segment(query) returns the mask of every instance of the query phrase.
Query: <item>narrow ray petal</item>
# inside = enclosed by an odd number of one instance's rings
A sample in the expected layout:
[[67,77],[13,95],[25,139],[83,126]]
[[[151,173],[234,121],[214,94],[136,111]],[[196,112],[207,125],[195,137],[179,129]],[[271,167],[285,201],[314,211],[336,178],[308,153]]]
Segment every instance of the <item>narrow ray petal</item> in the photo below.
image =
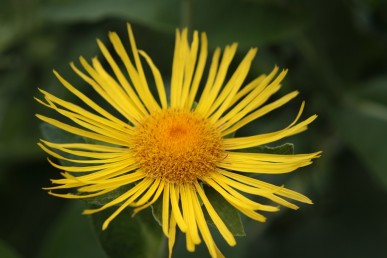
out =
[[171,216],[170,219],[170,224],[168,232],[169,233],[165,235],[168,235],[168,244],[169,254],[169,258],[172,258],[172,253],[173,247],[175,243],[176,233],[176,221],[174,216]]
[[195,100],[196,95],[198,90],[201,79],[202,79],[203,73],[205,66],[206,61],[208,52],[208,48],[207,37],[205,33],[201,33],[201,44],[199,57],[193,80],[190,89],[187,102],[186,101],[186,106],[189,110],[191,108]]
[[194,209],[195,214],[195,218],[200,232],[205,243],[208,249],[211,256],[213,257],[217,257],[217,252],[216,250],[217,248],[215,243],[210,232],[206,221],[199,201],[197,196],[193,195],[192,201],[192,205]]
[[179,205],[180,194],[179,193],[179,188],[174,185],[175,184],[170,184],[170,197],[172,210],[172,214],[171,215],[175,217],[176,222],[182,232],[186,232],[187,228],[187,226],[183,218]]
[[293,126],[288,127],[282,130],[271,133],[262,134],[254,136],[242,137],[237,137],[228,139],[224,139],[225,149],[228,150],[247,148],[258,146],[277,141],[284,138],[300,133],[307,129],[307,125],[314,121],[317,117],[317,115],[313,115],[307,119]]
[[139,51],[139,52],[144,58],[147,62],[151,69],[153,74],[157,90],[158,90],[158,92],[161,104],[163,109],[166,109],[167,107],[167,100],[164,83],[163,82],[162,77],[159,70],[158,69],[154,64],[150,57],[143,51]]
[[134,59],[140,82],[141,82],[136,89],[138,90],[141,86],[141,90],[139,95],[142,99],[144,103],[144,104],[149,106],[151,111],[159,110],[160,108],[158,104],[154,98],[151,92],[147,83],[145,74],[143,70],[138,50],[136,44],[132,29],[130,24],[127,24],[127,26],[129,37],[130,45],[132,49],[132,52]]
[[211,204],[200,185],[197,183],[195,183],[195,188],[198,193],[212,220],[223,237],[230,246],[232,246],[236,245],[236,242],[234,237],[217,213]]

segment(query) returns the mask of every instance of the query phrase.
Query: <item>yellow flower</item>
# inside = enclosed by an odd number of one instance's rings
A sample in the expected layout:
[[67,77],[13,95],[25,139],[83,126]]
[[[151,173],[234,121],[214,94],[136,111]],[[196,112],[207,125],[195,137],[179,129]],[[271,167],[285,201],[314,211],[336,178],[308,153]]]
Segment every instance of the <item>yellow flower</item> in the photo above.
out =
[[[202,185],[211,187],[240,212],[257,221],[264,222],[265,218],[259,211],[273,212],[278,210],[278,206],[265,205],[251,199],[243,194],[260,196],[291,209],[299,208],[288,199],[311,204],[310,199],[297,192],[261,181],[251,176],[258,174],[274,174],[287,173],[310,164],[312,159],[319,157],[320,152],[307,154],[281,155],[248,152],[248,148],[264,145],[304,131],[317,115],[298,122],[305,103],[303,103],[294,121],[284,129],[274,132],[244,137],[229,137],[237,130],[256,119],[285,104],[298,95],[296,90],[268,104],[264,103],[281,88],[280,84],[286,73],[275,67],[270,74],[260,76],[245,85],[245,81],[257,49],[250,49],[234,72],[230,74],[229,67],[237,49],[237,44],[228,45],[222,53],[218,47],[214,52],[206,81],[203,77],[208,53],[206,33],[200,35],[200,46],[198,32],[194,31],[192,43],[188,42],[187,29],[176,31],[176,38],[170,92],[168,96],[160,72],[146,53],[137,49],[130,25],[128,25],[129,39],[132,53],[130,58],[117,34],[113,32],[108,35],[116,53],[123,63],[118,65],[102,42],[98,40],[98,45],[112,72],[108,73],[96,57],[90,64],[81,56],[80,62],[86,72],[80,70],[71,62],[72,69],[118,112],[119,116],[105,109],[75,87],[54,71],[55,75],[66,88],[83,102],[82,106],[61,99],[43,90],[44,101],[37,99],[40,103],[62,115],[66,122],[41,115],[36,115],[43,121],[76,135],[93,140],[88,142],[58,143],[41,140],[39,146],[50,155],[60,160],[72,162],[72,166],[59,165],[51,161],[52,165],[63,171],[63,178],[52,180],[54,186],[49,188],[50,194],[61,197],[78,199],[99,196],[128,185],[133,186],[121,195],[97,209],[84,210],[84,214],[92,214],[113,206],[119,207],[103,224],[103,230],[125,208],[134,207],[134,214],[158,201],[162,202],[162,231],[169,240],[169,251],[171,256],[177,227],[186,234],[186,248],[192,252],[203,239],[212,257],[224,257],[216,246],[206,221],[203,210],[207,211],[213,223],[228,244],[234,247],[236,240],[207,197]],[[151,92],[143,67],[145,62],[150,70],[157,94]],[[51,191],[76,188],[76,193],[55,193]],[[198,94],[200,82],[204,84],[203,90]]]

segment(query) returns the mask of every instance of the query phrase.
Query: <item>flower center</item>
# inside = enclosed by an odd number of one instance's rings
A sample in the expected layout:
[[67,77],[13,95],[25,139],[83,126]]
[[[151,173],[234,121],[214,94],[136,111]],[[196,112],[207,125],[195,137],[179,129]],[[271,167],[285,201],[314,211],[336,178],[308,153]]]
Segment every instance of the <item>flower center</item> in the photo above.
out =
[[176,183],[191,183],[210,172],[214,171],[217,163],[224,155],[222,141],[219,130],[212,125],[207,120],[192,112],[181,111],[174,109],[168,109],[152,115],[145,119],[141,124],[137,126],[133,137],[131,145],[135,160],[140,165],[140,169],[148,176],[154,178],[161,178],[169,182]]

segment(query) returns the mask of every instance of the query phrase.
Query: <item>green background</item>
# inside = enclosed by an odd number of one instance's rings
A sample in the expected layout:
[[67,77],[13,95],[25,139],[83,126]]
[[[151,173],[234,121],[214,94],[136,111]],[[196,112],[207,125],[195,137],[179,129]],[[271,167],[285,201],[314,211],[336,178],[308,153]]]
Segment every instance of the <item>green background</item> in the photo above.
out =
[[[93,0],[0,0],[0,258],[30,257],[49,258],[107,257],[97,239],[101,232],[94,233],[92,221],[80,214],[85,205],[78,201],[68,201],[49,196],[41,188],[50,184],[49,179],[59,177],[59,172],[47,163],[45,154],[35,144],[41,136],[40,124],[34,113],[48,113],[32,97],[38,95],[37,86],[70,100],[71,96],[56,80],[51,71],[55,69],[72,82],[79,82],[67,64],[78,59],[81,54],[88,59],[99,54],[95,40],[99,38],[108,45],[107,31],[117,31],[126,42],[126,21],[132,24],[138,46],[150,55],[168,82],[170,77],[175,28],[185,26],[207,32],[211,52],[217,45],[222,47],[235,41],[239,42],[239,51],[236,59],[240,61],[249,47],[259,46],[259,52],[250,73],[250,79],[262,73],[269,73],[275,64],[290,69],[279,96],[296,89],[302,93],[297,100],[240,131],[240,135],[249,135],[282,128],[294,117],[302,100],[307,101],[304,117],[316,113],[320,116],[306,132],[286,140],[295,143],[297,153],[323,150],[323,156],[312,165],[289,175],[269,177],[263,179],[298,190],[313,199],[315,205],[303,205],[299,211],[291,211],[284,208],[277,214],[268,214],[268,223],[262,224],[243,218],[247,236],[238,238],[238,245],[232,249],[219,239],[220,247],[228,257],[371,257],[387,257],[387,2],[380,0],[299,0],[185,0],[117,0],[113,1]],[[201,245],[194,255],[187,254],[182,239],[178,239],[174,257],[208,257],[206,249]],[[119,236],[129,239],[134,235],[118,231]],[[165,257],[166,251],[160,250],[160,257]],[[148,241],[139,242],[146,247]],[[159,230],[154,223],[152,230]]]

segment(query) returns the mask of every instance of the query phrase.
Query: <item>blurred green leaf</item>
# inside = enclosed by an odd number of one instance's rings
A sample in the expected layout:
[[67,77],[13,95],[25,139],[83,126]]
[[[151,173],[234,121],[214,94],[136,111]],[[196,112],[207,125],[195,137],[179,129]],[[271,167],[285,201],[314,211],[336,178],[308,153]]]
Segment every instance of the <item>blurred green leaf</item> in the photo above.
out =
[[85,21],[98,21],[110,17],[121,18],[158,29],[172,32],[176,27],[185,26],[207,31],[210,36],[210,42],[211,46],[219,45],[223,46],[226,42],[237,41],[245,48],[268,43],[279,39],[286,38],[301,30],[305,21],[300,13],[294,14],[280,5],[266,4],[257,4],[249,1],[217,0],[210,1],[200,0],[183,1],[173,0],[164,1],[152,0],[134,0],[130,1],[122,0],[109,1],[97,0],[73,1],[55,1],[42,6],[41,15],[46,22],[74,23]]
[[0,257],[5,258],[20,258],[22,257],[18,254],[16,252],[10,245],[0,239]]
[[241,152],[258,153],[272,154],[279,155],[290,155],[294,154],[294,144],[290,143],[286,143],[281,145],[273,147],[269,146],[260,146],[244,149],[237,150]]
[[60,143],[79,142],[83,142],[83,138],[60,129],[50,124],[46,123],[42,123],[41,126],[41,130],[44,140],[45,140],[56,143]]
[[72,23],[87,21],[98,21],[110,17],[128,19],[135,22],[158,28],[172,30],[179,24],[179,12],[176,12],[176,8],[179,8],[180,1],[178,0],[163,1],[153,0],[133,0],[129,1],[125,0],[106,1],[102,0],[89,0],[81,1],[72,0],[68,1],[54,1],[43,6],[42,9],[42,16],[45,21],[49,22]]
[[373,102],[377,102],[382,104],[387,105],[387,77],[385,76],[381,76],[372,79],[363,84],[359,85],[359,87],[351,93],[359,98],[368,100]]
[[162,243],[163,236],[160,228],[154,220],[151,213],[150,209],[146,209],[132,218],[128,208],[123,211],[110,223],[108,228],[104,231],[102,231],[102,223],[110,216],[113,211],[110,209],[92,215],[94,226],[104,249],[110,258],[155,258],[160,251]]
[[336,118],[337,127],[343,138],[353,149],[363,162],[370,169],[377,182],[381,183],[387,190],[387,161],[385,157],[387,156],[387,150],[385,147],[387,144],[387,140],[385,136],[387,131],[387,79],[384,75],[372,79],[361,84],[355,89],[347,93],[347,101],[348,107],[341,110]]
[[152,213],[153,216],[156,222],[161,226],[162,226],[162,198],[158,198],[156,202],[151,205]]
[[[387,119],[382,119],[371,115],[358,108],[343,108],[336,113],[335,120],[338,130],[341,136],[370,170],[375,177],[377,181],[387,189],[387,140],[386,136],[387,128]],[[387,116],[387,111],[385,115]]]
[[[205,192],[208,199],[222,220],[234,236],[246,236],[239,212],[228,202],[224,198],[224,197],[211,187],[204,187]],[[207,212],[205,212],[206,216],[207,223],[211,225],[215,225]]]
[[267,146],[260,146],[252,148],[247,149],[247,151],[255,153],[278,154],[276,155],[290,155],[294,154],[294,144],[290,143],[285,143],[285,144],[278,146],[273,147]]
[[87,203],[91,205],[102,206],[115,199],[120,196],[128,190],[134,186],[131,184],[129,184],[116,189],[112,191],[102,195],[94,197],[86,198],[83,200]]
[[98,258],[107,258],[96,237],[91,224],[88,218],[81,214],[83,209],[85,208],[82,202],[76,201],[71,201],[61,214],[57,221],[53,225],[46,238],[37,257],[44,258],[50,258],[54,257],[59,258],[89,257]]
[[304,28],[305,18],[300,13],[294,14],[288,9],[273,5],[265,5],[257,4],[247,1],[223,0],[214,0],[210,1],[202,0],[192,1],[192,27],[198,29],[206,31],[209,36],[209,43],[213,46],[222,46],[229,42],[236,41],[243,48],[247,48],[265,44],[281,39],[287,38],[298,33]]

